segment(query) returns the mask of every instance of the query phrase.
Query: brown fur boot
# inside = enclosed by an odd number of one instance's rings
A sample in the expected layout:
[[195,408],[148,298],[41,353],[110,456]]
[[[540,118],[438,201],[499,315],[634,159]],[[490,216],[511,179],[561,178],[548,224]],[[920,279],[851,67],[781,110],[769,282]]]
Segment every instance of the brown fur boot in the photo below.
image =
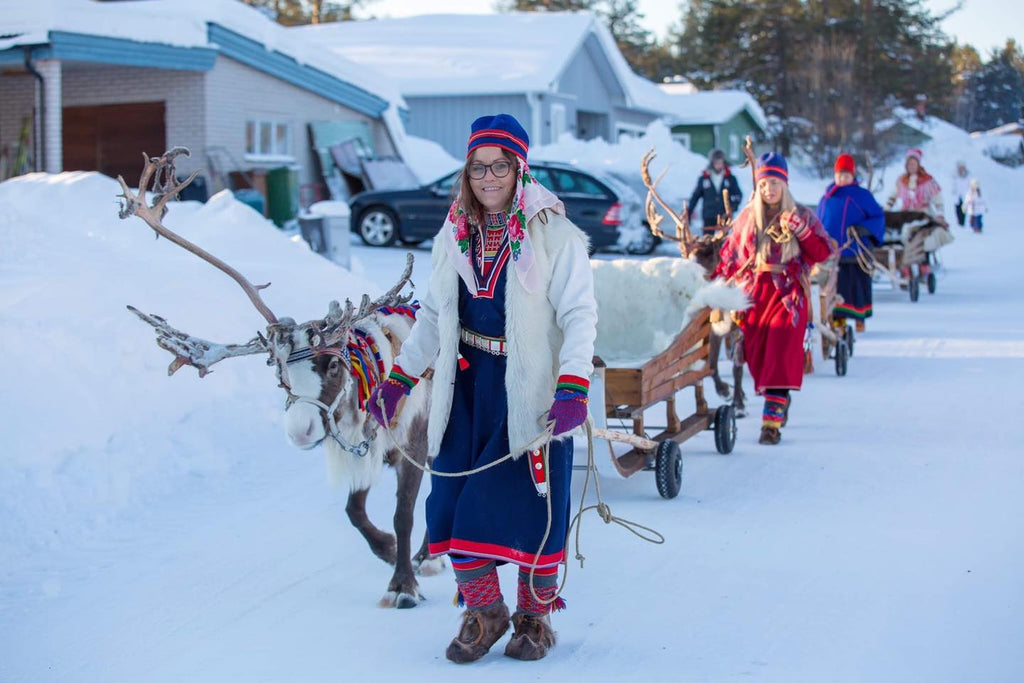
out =
[[483,610],[466,610],[463,614],[463,620],[459,632],[446,649],[446,658],[456,663],[467,663],[475,661],[484,656],[499,638],[509,629],[509,611],[504,602],[500,602]]
[[763,426],[761,432],[759,440],[759,444],[766,445],[775,445],[779,443],[781,439],[781,433],[779,429],[775,427]]
[[522,612],[516,612],[512,617],[512,622],[515,628],[513,636],[505,650],[505,655],[523,661],[531,661],[538,660],[546,656],[547,652],[556,642],[556,635],[550,626],[550,615],[538,615]]

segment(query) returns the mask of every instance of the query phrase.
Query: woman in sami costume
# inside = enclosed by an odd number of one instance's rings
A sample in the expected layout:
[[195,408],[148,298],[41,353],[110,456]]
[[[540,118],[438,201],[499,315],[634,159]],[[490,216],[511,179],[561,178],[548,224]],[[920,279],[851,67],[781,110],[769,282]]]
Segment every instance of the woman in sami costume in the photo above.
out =
[[744,352],[758,394],[766,396],[759,444],[779,444],[783,424],[787,417],[791,391],[801,389],[803,377],[803,344],[808,318],[807,284],[811,267],[832,255],[829,239],[816,215],[805,207],[797,205],[789,191],[787,161],[778,153],[766,153],[760,157],[756,171],[756,189],[751,200],[738,216],[721,251],[721,261],[716,273],[742,286],[753,304],[742,316]]
[[[557,595],[557,566],[565,560],[573,448],[570,434],[585,422],[597,317],[586,235],[566,218],[563,203],[532,178],[527,161],[528,135],[513,116],[500,114],[478,118],[472,125],[458,194],[434,243],[429,290],[415,324],[389,376],[372,397],[371,410],[382,424],[429,366],[434,367],[429,425],[429,448],[437,472],[464,472],[515,453],[515,457],[480,473],[457,478],[433,476],[425,509],[431,553],[448,554],[452,562],[461,602],[467,607],[458,633],[446,650],[447,659],[462,664],[481,659],[508,629],[510,617],[500,589],[496,564],[518,564],[517,609],[510,619],[515,629],[504,654],[522,660],[541,659],[555,642],[549,612],[565,605]],[[544,471],[539,451],[521,452],[550,423],[555,436],[548,447],[549,468]]]

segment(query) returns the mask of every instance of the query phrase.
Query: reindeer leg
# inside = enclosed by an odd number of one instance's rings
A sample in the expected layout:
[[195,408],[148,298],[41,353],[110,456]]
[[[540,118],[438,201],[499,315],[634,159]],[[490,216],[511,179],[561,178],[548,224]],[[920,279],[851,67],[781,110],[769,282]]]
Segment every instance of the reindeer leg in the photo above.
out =
[[[401,609],[415,607],[423,598],[420,592],[412,562],[411,535],[413,526],[415,505],[422,478],[422,471],[404,459],[400,453],[392,452],[388,454],[388,461],[397,463],[396,467],[398,483],[394,519],[394,525],[397,541],[397,549],[395,571],[388,587],[388,591],[381,601],[381,606],[395,606]],[[421,438],[408,439],[407,448],[411,451],[410,456],[418,463],[422,464],[426,462],[426,447],[425,440]],[[426,433],[426,416],[413,417],[409,430],[409,435],[420,436]]]
[[393,535],[380,530],[370,521],[366,513],[366,501],[368,489],[351,492],[346,505],[346,512],[352,525],[361,533],[368,543],[372,552],[378,557],[389,564],[394,565],[396,560],[396,539]]
[[719,371],[719,357],[722,344],[722,338],[712,333],[709,340],[709,366],[712,372],[712,376],[716,392],[722,399],[728,399],[731,394],[731,387],[721,379]]
[[747,414],[745,406],[745,394],[742,387],[742,382],[744,370],[744,357],[742,339],[738,334],[734,341],[733,366],[734,392],[733,393],[733,406],[737,417],[745,417]]

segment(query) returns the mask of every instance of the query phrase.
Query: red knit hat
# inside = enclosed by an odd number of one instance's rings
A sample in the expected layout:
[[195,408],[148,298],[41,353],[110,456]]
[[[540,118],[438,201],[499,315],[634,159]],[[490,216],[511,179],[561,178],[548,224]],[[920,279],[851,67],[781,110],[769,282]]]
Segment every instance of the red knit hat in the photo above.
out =
[[834,167],[834,173],[848,172],[855,175],[856,167],[854,159],[850,154],[840,154],[837,158]]

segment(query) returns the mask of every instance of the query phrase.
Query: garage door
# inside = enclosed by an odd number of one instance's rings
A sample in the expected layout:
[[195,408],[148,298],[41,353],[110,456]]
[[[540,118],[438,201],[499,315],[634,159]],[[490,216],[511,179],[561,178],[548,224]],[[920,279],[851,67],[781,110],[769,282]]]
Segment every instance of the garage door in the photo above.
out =
[[76,107],[64,107],[63,112],[63,157],[65,170],[95,170],[112,177],[123,175],[128,182],[137,182],[142,166],[142,152],[156,157],[166,151],[165,102],[151,102],[145,103]]

